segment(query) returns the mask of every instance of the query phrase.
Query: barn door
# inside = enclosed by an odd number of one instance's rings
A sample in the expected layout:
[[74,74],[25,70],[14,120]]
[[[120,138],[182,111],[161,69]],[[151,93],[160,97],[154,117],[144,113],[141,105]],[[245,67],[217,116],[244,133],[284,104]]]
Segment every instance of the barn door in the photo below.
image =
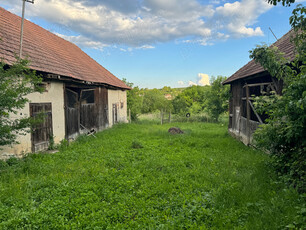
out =
[[30,103],[30,116],[37,119],[41,119],[41,122],[40,122],[33,127],[32,128],[31,138],[32,144],[32,152],[37,152],[42,151],[48,149],[50,141],[50,140],[53,136],[52,117],[52,104],[50,103]]
[[116,124],[118,121],[118,115],[117,104],[113,104],[112,107],[112,116],[113,124]]
[[75,92],[66,88],[66,135],[68,139],[71,138],[75,137],[79,133],[80,119],[79,98],[78,93]]
[[87,89],[85,90],[81,90],[80,99],[81,106],[80,109],[81,113],[80,114],[80,121],[81,127],[87,129],[91,129],[96,127],[97,119],[97,115],[95,101],[95,90],[93,89]]
[[97,105],[97,114],[98,112],[97,120],[97,125],[99,129],[100,130],[104,129],[109,126],[108,109],[108,92],[106,88],[97,88],[95,92],[95,97]]

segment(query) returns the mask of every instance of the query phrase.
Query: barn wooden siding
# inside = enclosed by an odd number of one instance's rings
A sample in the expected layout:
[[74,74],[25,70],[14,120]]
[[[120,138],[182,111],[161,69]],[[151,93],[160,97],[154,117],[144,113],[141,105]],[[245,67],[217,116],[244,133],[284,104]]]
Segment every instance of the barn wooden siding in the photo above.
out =
[[253,134],[258,127],[267,119],[267,115],[263,114],[259,114],[256,110],[253,103],[253,98],[264,94],[268,94],[273,91],[277,93],[277,94],[281,94],[283,83],[272,77],[266,73],[247,79],[242,79],[235,81],[231,82],[231,96],[229,104],[229,132],[234,136],[242,141],[246,144],[251,144]]
[[69,139],[73,138],[74,139],[77,135],[88,132],[93,129],[96,131],[105,129],[109,125],[108,110],[108,92],[106,88],[99,87],[91,88],[78,88],[80,87],[66,85],[65,92],[66,126],[66,138]]

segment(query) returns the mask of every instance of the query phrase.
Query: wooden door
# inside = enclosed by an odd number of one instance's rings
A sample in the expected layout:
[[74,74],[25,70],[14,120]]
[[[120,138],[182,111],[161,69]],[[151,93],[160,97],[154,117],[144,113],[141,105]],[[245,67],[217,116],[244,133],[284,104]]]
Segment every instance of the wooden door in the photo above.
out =
[[95,98],[97,109],[97,115],[98,113],[97,120],[97,126],[99,130],[102,130],[108,127],[109,123],[108,106],[108,91],[106,88],[102,88],[100,87],[95,89]]
[[81,127],[86,129],[88,130],[94,128],[96,128],[97,124],[98,115],[97,113],[95,101],[95,90],[93,89],[87,89],[85,90],[81,90],[80,99],[80,121]]
[[35,124],[32,128],[31,138],[32,144],[32,152],[37,152],[42,151],[48,149],[50,142],[51,138],[53,138],[52,114],[52,104],[50,103],[30,103],[30,116],[34,118],[39,120],[39,123]]
[[65,95],[66,101],[66,135],[68,139],[76,136],[79,134],[80,118],[79,99],[78,93],[66,88],[66,97]]

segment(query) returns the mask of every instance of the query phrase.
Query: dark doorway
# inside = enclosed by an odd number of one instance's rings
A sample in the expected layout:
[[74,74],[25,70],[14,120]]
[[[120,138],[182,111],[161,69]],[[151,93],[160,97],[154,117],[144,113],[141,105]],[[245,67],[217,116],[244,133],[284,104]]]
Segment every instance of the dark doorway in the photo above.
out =
[[88,89],[86,90],[81,90],[80,97],[80,102],[81,106],[80,111],[81,111],[80,116],[80,122],[81,128],[84,128],[88,130],[96,127],[97,125],[97,116],[95,100],[95,89]]
[[78,135],[93,129],[97,131],[102,130],[108,126],[108,92],[106,88],[96,87],[88,88],[84,88],[71,85],[66,85],[65,95],[66,119],[66,139],[75,139]]
[[66,88],[66,134],[68,139],[74,136],[78,135],[79,131],[80,121],[79,110],[80,112],[79,103],[79,97],[78,93]]

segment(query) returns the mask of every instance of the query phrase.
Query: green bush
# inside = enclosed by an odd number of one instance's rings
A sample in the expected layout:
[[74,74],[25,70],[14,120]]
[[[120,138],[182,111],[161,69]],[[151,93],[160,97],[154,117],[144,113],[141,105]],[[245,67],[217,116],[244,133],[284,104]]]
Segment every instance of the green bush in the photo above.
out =
[[132,143],[131,147],[134,149],[138,149],[143,148],[143,144],[137,140],[134,140]]
[[305,41],[306,35],[306,27],[305,18],[306,8],[299,4],[294,11],[290,21],[295,33],[292,39],[298,52],[295,60],[291,62],[285,58],[283,54],[278,51],[277,47],[259,46],[251,52],[251,57],[261,64],[270,74],[284,83],[283,94],[279,95],[274,94],[257,97],[255,104],[259,112],[267,114],[269,117],[266,124],[262,125],[256,132],[254,137],[257,146],[270,152],[274,160],[273,164],[279,174],[284,176],[285,179],[302,193],[306,191],[306,175],[305,171],[306,165],[306,160],[305,156],[306,150],[306,55],[305,57],[306,49]]
[[5,169],[7,166],[8,168],[8,166],[7,162],[6,162],[2,160],[0,160],[0,170]]
[[19,164],[19,162],[20,160],[14,157],[9,158],[6,162],[8,164],[6,165],[13,166]]

